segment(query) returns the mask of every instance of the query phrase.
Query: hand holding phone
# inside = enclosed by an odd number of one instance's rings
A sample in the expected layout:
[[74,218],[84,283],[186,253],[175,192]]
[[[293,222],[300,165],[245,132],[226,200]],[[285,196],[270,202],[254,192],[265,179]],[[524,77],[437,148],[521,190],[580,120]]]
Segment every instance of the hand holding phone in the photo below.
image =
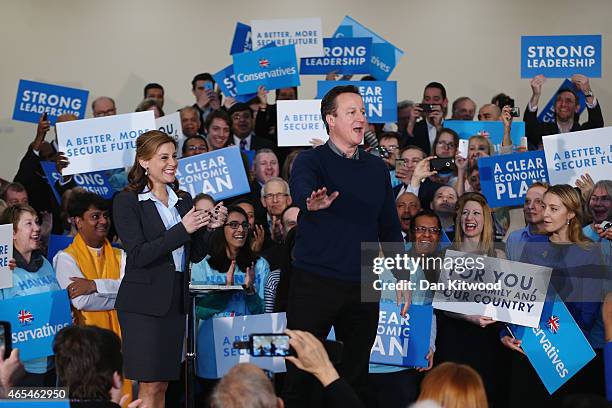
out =
[[457,154],[465,159],[469,158],[468,157],[468,149],[469,141],[465,139],[461,139],[460,138],[458,147]]

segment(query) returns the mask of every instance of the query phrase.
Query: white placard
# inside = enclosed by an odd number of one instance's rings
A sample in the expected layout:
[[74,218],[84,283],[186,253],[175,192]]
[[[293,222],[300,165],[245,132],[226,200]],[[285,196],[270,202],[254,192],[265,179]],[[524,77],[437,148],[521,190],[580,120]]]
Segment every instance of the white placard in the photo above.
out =
[[58,123],[56,127],[59,151],[64,152],[70,163],[63,171],[63,175],[70,175],[132,166],[134,162],[136,146],[136,138],[146,131],[156,129],[155,120],[153,111],[140,112],[66,122]]
[[13,285],[13,278],[12,271],[9,269],[8,264],[9,260],[13,257],[13,224],[6,224],[4,225],[0,225],[0,289],[12,287]]
[[[454,268],[444,267],[440,274],[438,285],[442,285],[436,290],[432,306],[437,309],[468,315],[475,315],[486,316],[499,321],[531,327],[538,327],[552,271],[551,268],[491,257],[474,255],[452,250],[447,250],[445,256],[445,266],[448,259],[453,259]],[[487,288],[479,288],[477,284],[495,284],[500,281],[499,289]]]
[[317,138],[327,142],[329,136],[326,131],[322,120],[320,111],[321,107],[321,99],[314,100],[281,100],[277,101],[277,122],[278,146],[311,146],[310,140]]
[[578,178],[587,172],[595,182],[606,179],[612,179],[612,127],[601,128],[553,135],[543,137],[543,142],[548,170],[550,184],[569,184],[573,186]]
[[181,156],[182,148],[184,142],[186,138],[182,131],[182,127],[180,115],[180,112],[177,112],[155,119],[156,127],[159,130],[173,137],[177,143],[177,152],[178,156]]
[[322,21],[320,17],[315,18],[285,19],[257,20],[252,20],[251,24],[253,51],[262,48],[271,42],[275,42],[277,46],[281,46],[294,44],[296,48],[296,53],[298,58],[309,57],[319,57],[324,55],[323,48],[323,42]]

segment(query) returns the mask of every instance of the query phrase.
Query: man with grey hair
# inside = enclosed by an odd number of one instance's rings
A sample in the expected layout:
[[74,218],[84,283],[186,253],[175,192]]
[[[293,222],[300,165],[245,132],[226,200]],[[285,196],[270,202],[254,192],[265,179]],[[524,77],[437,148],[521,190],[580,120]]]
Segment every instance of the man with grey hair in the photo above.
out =
[[181,123],[183,135],[187,138],[199,136],[203,136],[199,131],[201,125],[199,113],[197,109],[192,106],[185,106],[179,110],[180,114]]
[[92,113],[95,118],[99,117],[110,116],[116,115],[117,113],[115,102],[112,98],[105,96],[100,96],[93,101],[91,107],[92,109]]
[[274,151],[269,148],[263,148],[258,150],[253,160],[253,173],[257,182],[262,186],[269,180],[274,177],[279,177],[280,171],[279,161]]
[[267,213],[270,236],[274,242],[280,242],[282,239],[282,220],[281,215],[286,208],[291,205],[292,200],[288,183],[280,177],[271,177],[264,185],[261,191],[261,202]]
[[453,102],[452,107],[452,115],[451,119],[456,120],[462,120],[473,121],[476,110],[476,103],[468,97],[464,96],[458,98]]
[[282,400],[276,396],[272,383],[262,370],[254,364],[244,363],[232,367],[228,373],[223,377],[215,388],[210,398],[210,406],[213,408],[283,408],[284,404]]

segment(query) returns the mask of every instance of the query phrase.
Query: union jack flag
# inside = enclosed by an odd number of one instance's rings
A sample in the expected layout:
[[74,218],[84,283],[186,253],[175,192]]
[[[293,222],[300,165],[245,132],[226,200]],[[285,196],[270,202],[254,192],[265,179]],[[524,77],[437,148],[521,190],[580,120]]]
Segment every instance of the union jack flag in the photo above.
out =
[[18,314],[18,318],[19,322],[23,325],[25,325],[32,322],[33,318],[33,316],[29,311],[25,310],[21,310]]
[[548,320],[547,324],[549,329],[553,334],[557,333],[560,327],[559,317],[552,315]]
[[263,58],[259,60],[259,66],[263,68],[267,68],[268,67],[270,63],[268,59],[264,58]]

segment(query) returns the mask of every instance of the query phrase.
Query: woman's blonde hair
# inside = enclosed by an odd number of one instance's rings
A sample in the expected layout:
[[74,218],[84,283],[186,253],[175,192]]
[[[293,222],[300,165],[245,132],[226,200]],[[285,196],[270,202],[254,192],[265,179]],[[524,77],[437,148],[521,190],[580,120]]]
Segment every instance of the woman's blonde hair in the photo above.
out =
[[469,366],[450,362],[445,362],[433,368],[425,377],[421,385],[421,391],[417,401],[428,400],[432,400],[438,403],[445,408],[488,408],[488,404],[483,382],[479,374]]
[[588,246],[592,241],[585,236],[582,229],[582,221],[584,218],[583,207],[580,195],[576,189],[569,185],[565,184],[557,184],[549,187],[545,194],[554,194],[560,199],[564,207],[569,211],[574,213],[576,215],[569,221],[568,230],[568,237],[570,241],[584,247]]
[[471,201],[478,203],[482,207],[483,213],[483,230],[480,237],[480,241],[478,245],[478,251],[491,256],[495,256],[494,243],[494,228],[492,216],[492,211],[488,204],[486,199],[481,193],[469,192],[461,196],[458,201],[457,206],[458,207],[455,224],[455,237],[454,246],[460,250],[464,241],[464,232],[461,223],[461,215],[467,203]]
[[468,145],[473,141],[471,140],[485,142],[487,146],[487,154],[491,157],[494,153],[493,145],[488,137],[481,135],[473,135],[467,140],[469,141]]

